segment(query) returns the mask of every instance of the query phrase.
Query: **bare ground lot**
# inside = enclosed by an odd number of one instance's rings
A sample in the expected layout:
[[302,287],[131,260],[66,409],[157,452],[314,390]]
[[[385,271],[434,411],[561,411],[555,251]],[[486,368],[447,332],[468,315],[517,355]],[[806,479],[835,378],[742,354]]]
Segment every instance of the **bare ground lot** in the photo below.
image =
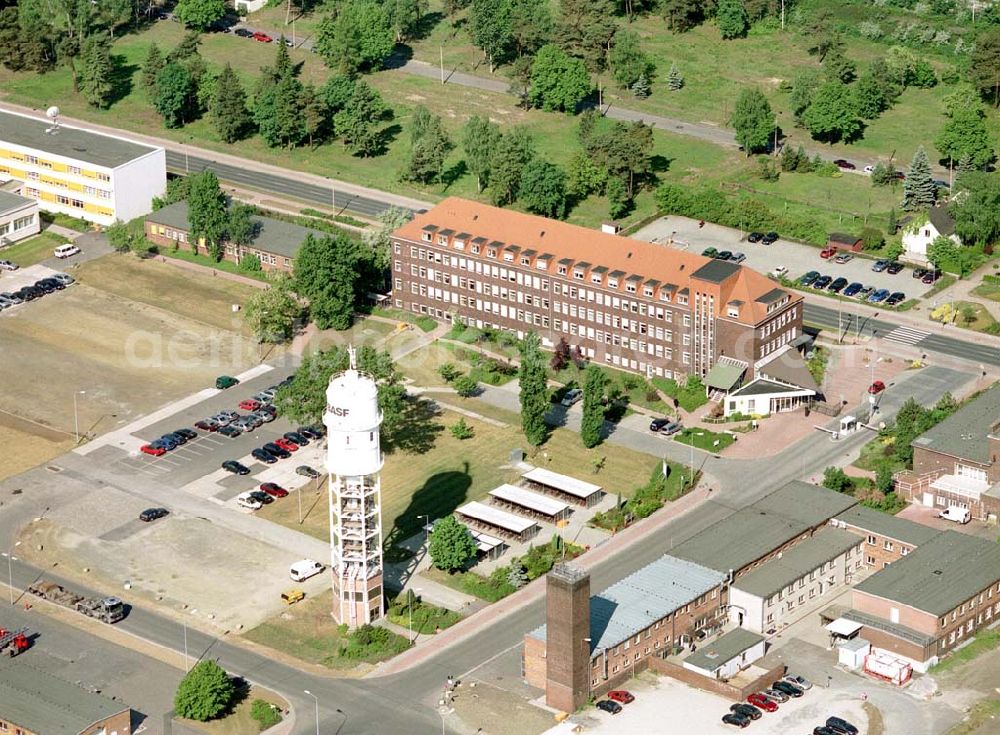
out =
[[58,431],[36,424],[4,411],[0,411],[0,446],[16,448],[16,451],[6,451],[0,454],[0,480],[20,473],[69,450],[73,445],[73,438],[71,434]]

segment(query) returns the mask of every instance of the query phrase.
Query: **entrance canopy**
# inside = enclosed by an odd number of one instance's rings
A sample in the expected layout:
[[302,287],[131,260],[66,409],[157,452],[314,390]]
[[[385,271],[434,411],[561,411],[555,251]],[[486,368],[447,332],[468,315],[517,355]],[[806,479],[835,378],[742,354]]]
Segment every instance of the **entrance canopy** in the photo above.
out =
[[853,635],[863,627],[861,623],[841,617],[824,626],[832,634],[844,637],[849,637]]
[[721,362],[717,362],[708,373],[705,379],[705,383],[708,387],[728,391],[739,381],[746,369],[745,365],[742,366],[730,363]]

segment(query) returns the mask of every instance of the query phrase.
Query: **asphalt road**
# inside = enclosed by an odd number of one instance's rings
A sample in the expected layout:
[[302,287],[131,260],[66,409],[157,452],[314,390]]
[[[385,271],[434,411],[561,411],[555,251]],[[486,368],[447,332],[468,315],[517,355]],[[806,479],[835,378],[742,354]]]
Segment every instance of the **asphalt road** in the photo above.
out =
[[374,217],[391,207],[389,202],[336,189],[332,184],[328,187],[303,182],[292,177],[293,171],[286,177],[219,162],[209,158],[194,156],[166,148],[166,163],[168,171],[179,174],[196,173],[206,170],[213,170],[220,180],[247,189],[289,197],[304,202],[330,206],[332,197],[334,209],[353,212],[366,217]]
[[[900,324],[883,319],[866,317],[855,313],[846,308],[840,310],[805,301],[803,318],[805,323],[831,330],[835,333],[840,329],[884,338],[900,328]],[[987,366],[1000,366],[1000,350],[996,346],[979,344],[956,338],[933,333],[920,333],[925,335],[909,343],[924,351],[934,352],[975,362]]]

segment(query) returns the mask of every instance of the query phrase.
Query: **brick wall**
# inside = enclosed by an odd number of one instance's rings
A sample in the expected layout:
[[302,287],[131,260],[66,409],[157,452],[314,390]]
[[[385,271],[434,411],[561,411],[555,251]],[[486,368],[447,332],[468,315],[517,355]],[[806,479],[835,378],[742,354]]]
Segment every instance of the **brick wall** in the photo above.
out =
[[122,712],[118,713],[95,724],[91,727],[81,733],[81,735],[97,735],[102,732],[106,735],[129,735],[131,722],[131,710],[127,709]]
[[[916,547],[911,544],[906,544],[887,536],[869,531],[860,527],[848,524],[845,529],[861,536],[865,541],[862,547],[862,556],[865,566],[878,570],[891,563],[900,559],[907,554],[913,551]],[[887,543],[891,546],[890,550],[885,547]]]
[[546,642],[530,636],[525,636],[523,653],[524,679],[530,685],[540,689],[545,689],[546,683]]
[[745,701],[746,697],[755,692],[769,687],[776,680],[785,674],[786,668],[784,664],[778,665],[767,671],[756,679],[740,687],[736,686],[724,681],[712,678],[699,674],[673,662],[657,657],[650,661],[649,668],[659,673],[670,677],[699,689],[723,696],[734,701]]
[[[254,248],[246,248],[227,244],[224,248],[223,259],[237,264],[244,253],[257,255],[261,262],[261,269],[266,272],[277,271],[290,273],[293,269],[293,260],[282,255],[265,250]],[[146,238],[157,247],[172,249],[176,246],[180,249],[192,252],[192,245],[186,232],[162,226],[147,221],[144,223]],[[208,250],[203,247],[198,247],[197,253],[208,257]],[[183,234],[183,240],[167,236],[172,233]],[[274,265],[268,262],[270,256],[275,260]],[[165,230],[164,234],[159,234],[159,227]],[[289,263],[285,264],[287,258]]]

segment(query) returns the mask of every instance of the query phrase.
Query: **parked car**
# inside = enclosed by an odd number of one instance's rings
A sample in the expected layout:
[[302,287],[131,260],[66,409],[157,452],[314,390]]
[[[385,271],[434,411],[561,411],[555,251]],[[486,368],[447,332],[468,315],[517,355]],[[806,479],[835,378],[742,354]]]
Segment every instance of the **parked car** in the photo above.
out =
[[848,280],[843,277],[838,277],[828,286],[828,290],[835,293],[840,293],[848,284]]
[[837,254],[833,260],[838,264],[845,264],[851,261],[854,257],[853,253],[847,252],[841,252]]
[[259,490],[249,491],[251,497],[262,505],[266,505],[274,502],[274,498],[269,494]]
[[785,693],[793,698],[799,698],[804,694],[804,690],[794,685],[782,680],[772,683],[772,688]]
[[878,259],[872,266],[871,270],[874,272],[882,272],[886,270],[889,264],[889,261],[882,259]]
[[234,460],[227,460],[222,463],[222,468],[228,472],[240,475],[246,475],[250,473],[250,469],[239,462]]
[[563,407],[570,407],[582,399],[583,395],[583,391],[578,388],[572,388],[566,392],[560,402]]
[[683,429],[682,423],[678,421],[674,421],[669,424],[662,429],[659,433],[664,436],[671,436],[676,433]]
[[634,701],[635,697],[630,692],[623,690],[615,690],[608,692],[607,697],[612,700],[621,704],[628,704]]
[[780,265],[774,268],[770,271],[768,275],[772,277],[777,279],[782,277],[787,276],[788,270],[786,266]]
[[181,434],[175,431],[165,434],[163,438],[169,439],[175,442],[177,446],[180,446],[186,444],[188,440],[187,436]]
[[290,457],[292,453],[273,442],[267,442],[262,447],[263,450],[278,458],[283,459]]
[[65,244],[59,246],[54,249],[53,253],[56,258],[65,259],[81,253],[80,247],[70,244]]
[[17,294],[13,293],[6,292],[1,294],[0,293],[0,298],[4,298],[4,299],[9,301],[16,305],[17,304],[23,303],[23,299],[20,298]]
[[248,29],[244,28],[237,28],[234,32],[237,36],[245,38],[252,38],[254,35],[254,33]]
[[785,693],[779,690],[770,688],[759,693],[766,698],[778,704],[787,702],[789,700],[789,696]]
[[844,159],[836,159],[832,162],[839,168],[845,170],[856,170],[856,166],[852,163]]
[[855,296],[862,290],[863,286],[860,282],[852,282],[844,289],[843,294],[845,296],[851,297]]
[[874,291],[874,287],[869,285],[865,285],[857,294],[857,296],[860,300],[864,300]]
[[305,426],[297,428],[297,433],[298,433],[310,440],[318,440],[323,435],[316,433],[313,427],[309,426]]
[[237,505],[242,508],[253,510],[258,510],[262,507],[261,503],[253,498],[249,493],[245,492],[239,494],[236,499]]
[[225,426],[230,424],[233,422],[234,418],[227,413],[219,413],[209,417],[207,420],[216,422],[220,426]]
[[307,477],[313,479],[321,477],[321,473],[307,465],[300,465],[295,470],[296,474]]
[[0,270],[15,271],[19,269],[18,265],[9,260],[4,259],[0,259]]
[[887,289],[878,289],[871,294],[867,299],[869,303],[880,303],[889,297],[890,293]]
[[912,277],[916,279],[922,279],[924,275],[926,275],[930,270],[923,268],[915,268],[912,272]]
[[764,245],[768,245],[772,244],[777,241],[778,237],[778,233],[773,231],[767,233],[762,237],[761,241]]
[[729,261],[732,257],[732,251],[724,250],[719,252],[712,258],[723,261]]
[[831,246],[825,248],[821,250],[819,255],[823,259],[828,259],[836,255],[837,251],[836,247]]
[[271,396],[263,392],[259,392],[256,394],[254,394],[253,399],[261,405],[268,404],[271,400]]
[[866,165],[863,169],[864,173],[870,175],[874,170],[874,166],[872,165]]
[[289,493],[286,489],[273,482],[266,482],[261,484],[259,489],[274,498],[280,498],[287,497]]
[[194,423],[195,428],[208,432],[216,432],[221,427],[219,423],[212,419],[208,418]]
[[600,700],[594,705],[598,708],[613,715],[620,713],[623,709],[621,705],[616,702],[609,700]]
[[820,277],[820,273],[817,271],[811,270],[799,277],[799,283],[804,286],[808,286],[812,284]]
[[713,247],[709,247],[702,251],[701,255],[705,257],[714,258],[718,254],[718,250]]
[[828,285],[833,281],[832,277],[827,275],[822,275],[813,282],[812,287],[817,290],[822,290],[826,289]]
[[736,703],[730,706],[730,711],[747,717],[752,720],[760,719],[762,715],[761,711],[752,705],[744,703]]
[[169,511],[163,508],[150,508],[143,511],[139,514],[139,520],[145,522],[150,522],[168,515]]
[[940,278],[941,272],[936,269],[925,272],[921,279],[922,283],[930,285],[936,282]]
[[[312,433],[317,438],[323,438],[326,434],[326,429],[324,425],[320,424],[315,424],[304,427],[307,431]],[[299,432],[311,438],[309,434],[305,432],[300,427]]]
[[276,416],[276,412],[266,411],[267,406],[263,406],[259,409],[251,413],[250,416],[260,423],[269,423],[275,420]]
[[730,257],[730,261],[736,263],[743,263],[746,259],[746,255],[743,253],[738,251],[734,251]]
[[904,265],[898,261],[894,261],[887,264],[886,271],[890,274],[894,275],[899,273],[904,269]]
[[252,457],[266,464],[273,464],[277,462],[277,457],[273,455],[269,452],[261,448],[254,448],[251,452]]
[[839,717],[829,717],[826,721],[826,726],[844,735],[858,735],[859,729],[849,722]]
[[783,677],[783,680],[792,684],[806,691],[810,690],[813,685],[809,680],[799,675],[791,674]]
[[265,33],[257,31],[252,34],[253,39],[259,42],[270,43],[274,40],[270,36]]
[[167,450],[162,446],[150,443],[141,446],[139,451],[145,454],[158,457],[166,453]]
[[218,433],[231,439],[235,439],[244,432],[239,428],[230,424],[231,425],[220,426],[217,430]]
[[63,273],[56,273],[51,277],[66,286],[67,286],[75,282],[75,279],[71,276],[67,274]]
[[181,428],[173,432],[174,434],[178,434],[184,437],[189,440],[197,438],[198,436],[197,432],[187,428]]
[[893,306],[897,305],[903,302],[906,298],[905,293],[903,292],[894,292],[885,300],[886,305]]
[[876,380],[869,386],[868,391],[869,394],[876,395],[884,391],[885,390],[885,386],[884,382],[880,380]]
[[257,400],[253,399],[245,399],[239,403],[238,407],[242,410],[251,412],[255,411],[261,407],[261,403]]
[[749,718],[739,714],[730,712],[722,716],[722,723],[732,725],[742,728],[745,728],[750,725],[751,721]]
[[654,432],[658,432],[672,422],[672,420],[668,418],[654,418],[650,423],[649,430]]
[[239,380],[231,376],[225,375],[217,377],[215,384],[216,389],[227,389],[239,384]]
[[763,233],[757,232],[750,232],[747,237],[747,241],[751,243],[756,243],[762,240],[764,236]]
[[747,702],[764,711],[769,712],[777,711],[778,705],[773,701],[769,699],[759,692],[748,695]]
[[283,449],[289,452],[296,452],[299,448],[298,444],[282,437],[275,439],[274,444]]
[[813,735],[840,735],[837,731],[829,727],[825,726],[818,726],[813,729]]
[[301,446],[306,446],[309,444],[309,440],[304,436],[298,432],[294,431],[289,431],[284,434],[283,437]]
[[905,171],[897,170],[892,173],[892,178],[901,181],[905,181],[906,177]]

